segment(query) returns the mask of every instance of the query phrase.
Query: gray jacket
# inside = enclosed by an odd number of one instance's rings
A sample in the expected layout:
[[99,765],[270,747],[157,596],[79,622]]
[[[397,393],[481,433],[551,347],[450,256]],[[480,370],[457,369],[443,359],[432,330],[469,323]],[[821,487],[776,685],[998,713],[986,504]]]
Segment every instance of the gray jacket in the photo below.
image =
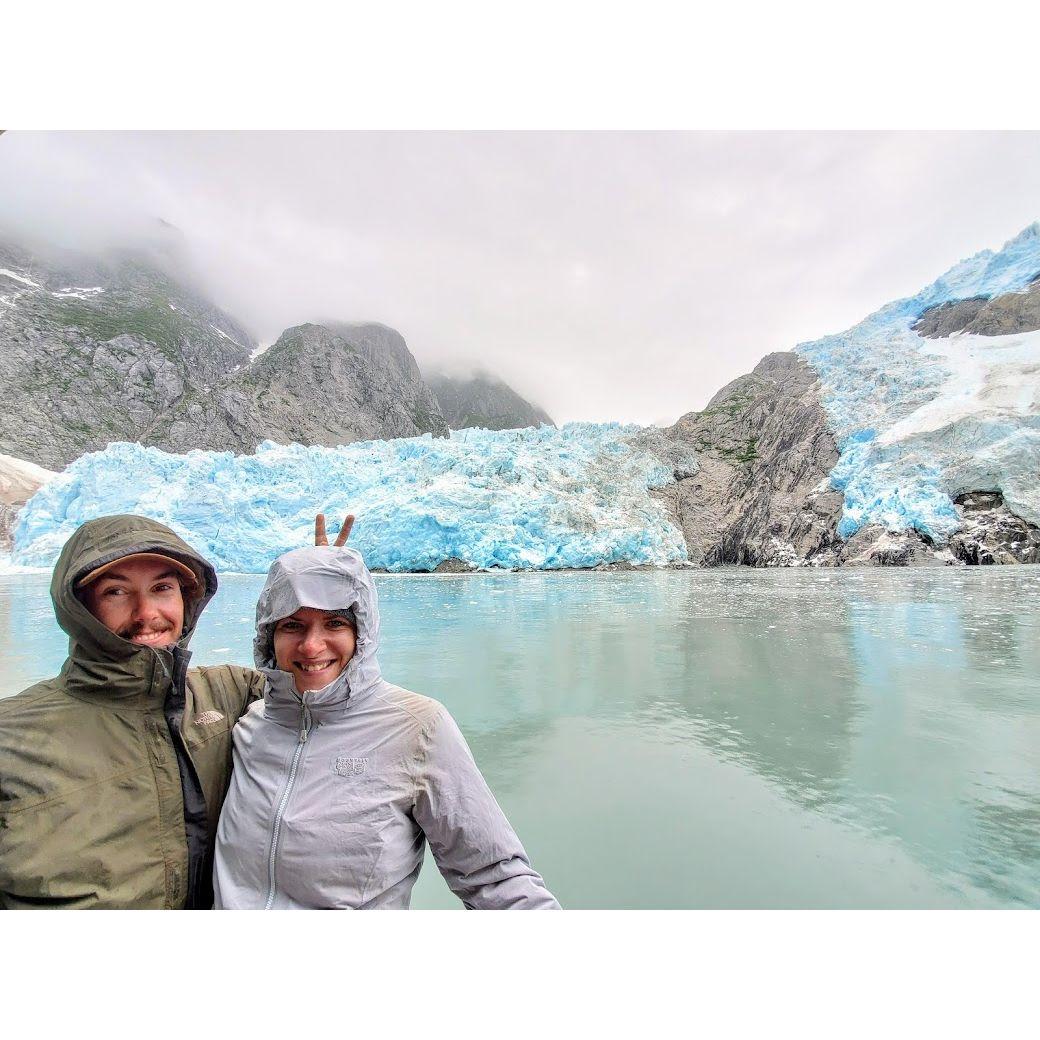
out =
[[[305,548],[285,554],[272,566],[258,603],[255,659],[267,680],[265,694],[235,726],[233,775],[218,827],[214,872],[216,908],[407,908],[428,841],[443,877],[469,909],[527,909],[558,908],[487,786],[455,722],[442,704],[383,681],[377,661],[379,622],[375,585],[359,553],[348,548]],[[290,674],[275,668],[272,635],[276,621],[303,607],[351,611],[357,627],[357,650],[344,672],[327,688],[299,696]]]

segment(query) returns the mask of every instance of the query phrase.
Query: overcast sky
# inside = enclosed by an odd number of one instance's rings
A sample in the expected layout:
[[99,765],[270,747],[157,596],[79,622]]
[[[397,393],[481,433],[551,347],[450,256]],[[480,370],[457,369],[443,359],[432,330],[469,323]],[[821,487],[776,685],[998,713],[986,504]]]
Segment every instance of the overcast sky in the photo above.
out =
[[1040,216],[1040,134],[712,134],[264,133],[32,134],[10,131],[0,136],[0,227],[87,248],[131,239],[155,216],[179,227],[215,302],[268,343],[291,325],[325,318],[380,321],[400,330],[421,367],[483,365],[547,410],[556,419],[666,423],[703,404],[725,382],[751,369],[764,354],[846,328],[891,299],[912,294],[965,255],[998,246]]

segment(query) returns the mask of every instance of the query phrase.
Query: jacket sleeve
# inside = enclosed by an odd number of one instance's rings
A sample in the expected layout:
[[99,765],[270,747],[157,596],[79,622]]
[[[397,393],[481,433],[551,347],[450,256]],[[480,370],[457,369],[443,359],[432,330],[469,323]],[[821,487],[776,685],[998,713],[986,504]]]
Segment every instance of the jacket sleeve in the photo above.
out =
[[533,869],[522,846],[480,772],[462,734],[448,712],[442,708],[425,732],[425,755],[420,767],[413,816],[424,832],[444,880],[468,909],[560,909],[559,904],[547,889],[541,876]]

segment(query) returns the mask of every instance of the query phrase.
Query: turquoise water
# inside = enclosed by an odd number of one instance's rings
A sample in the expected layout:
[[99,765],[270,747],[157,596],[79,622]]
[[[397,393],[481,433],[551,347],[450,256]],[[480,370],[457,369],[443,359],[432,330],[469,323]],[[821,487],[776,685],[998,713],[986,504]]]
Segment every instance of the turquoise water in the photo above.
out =
[[[937,907],[1040,906],[1040,567],[978,569],[580,573],[379,578],[384,648],[380,656],[386,678],[442,700],[458,719],[487,778],[537,867],[565,906],[590,908]],[[0,576],[0,646],[5,662],[0,697],[57,671],[65,652],[41,575]],[[253,606],[262,577],[227,575],[194,641],[197,663],[249,662]],[[429,861],[415,891],[414,907],[458,906]]]

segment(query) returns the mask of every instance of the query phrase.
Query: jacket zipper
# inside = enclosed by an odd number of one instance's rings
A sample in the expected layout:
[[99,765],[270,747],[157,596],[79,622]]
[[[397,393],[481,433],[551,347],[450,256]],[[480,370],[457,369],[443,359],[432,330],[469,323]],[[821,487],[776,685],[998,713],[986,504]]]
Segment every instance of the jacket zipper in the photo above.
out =
[[273,906],[276,894],[275,883],[275,865],[281,825],[285,810],[295,779],[300,759],[307,740],[311,722],[311,715],[305,703],[302,707],[299,736],[284,791],[276,812],[268,864],[269,887],[264,910],[270,910]]

